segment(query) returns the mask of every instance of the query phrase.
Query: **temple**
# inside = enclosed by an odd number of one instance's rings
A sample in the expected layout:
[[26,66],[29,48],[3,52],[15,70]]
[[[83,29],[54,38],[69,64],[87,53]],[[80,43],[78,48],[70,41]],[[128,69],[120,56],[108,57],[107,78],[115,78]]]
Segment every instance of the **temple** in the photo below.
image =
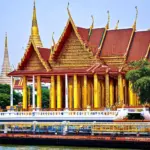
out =
[[10,62],[9,59],[8,48],[7,37],[7,33],[5,37],[5,42],[4,55],[2,69],[0,77],[0,84],[10,84],[10,80],[11,82],[10,77],[7,76],[7,75],[11,70]]
[[[33,82],[32,105],[33,110],[42,110],[42,93],[41,82],[46,82],[51,83],[50,92],[50,97],[49,110],[55,111],[66,110],[78,111],[79,110],[104,110],[105,108],[112,109],[125,105],[133,107],[140,105],[139,99],[135,93],[133,93],[131,83],[125,79],[126,72],[130,69],[128,65],[129,62],[145,59],[150,59],[150,31],[136,31],[136,24],[138,12],[136,13],[136,17],[132,27],[131,28],[121,29],[118,28],[119,20],[117,23],[115,29],[109,29],[110,20],[109,11],[108,14],[108,21],[105,27],[99,28],[94,28],[94,19],[92,16],[92,23],[90,28],[85,28],[76,26],[68,8],[67,9],[69,18],[63,32],[60,37],[57,43],[53,40],[54,45],[50,48],[43,48],[40,38],[36,16],[36,9],[34,4],[32,25],[31,34],[27,48],[23,57],[18,65],[18,68],[10,73],[9,75],[13,81],[13,77],[21,77],[23,80],[23,110],[28,110],[27,89],[27,82]],[[35,83],[37,86],[37,100],[35,100]],[[11,96],[11,105],[13,108],[13,99]],[[11,91],[13,90],[13,86],[11,86]]]

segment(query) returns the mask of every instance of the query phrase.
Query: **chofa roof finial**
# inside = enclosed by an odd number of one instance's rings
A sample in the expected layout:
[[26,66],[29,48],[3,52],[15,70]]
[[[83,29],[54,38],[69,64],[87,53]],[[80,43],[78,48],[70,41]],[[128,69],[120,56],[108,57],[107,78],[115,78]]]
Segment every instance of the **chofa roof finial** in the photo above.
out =
[[138,16],[138,10],[137,6],[135,6],[136,12],[135,20],[132,28],[135,30],[136,30],[136,24]]
[[53,46],[55,46],[54,34],[54,31],[52,34],[52,38]]
[[69,17],[71,17],[71,14],[69,9],[69,5],[70,5],[68,1],[67,9]]
[[110,15],[109,10],[107,11],[108,17],[108,21],[106,25],[106,29],[109,29],[110,19]]
[[54,53],[56,44],[55,45],[54,35],[54,31],[52,34],[52,41],[51,54],[53,54]]
[[118,20],[115,27],[116,31],[118,29],[119,21],[120,20]]
[[89,34],[89,38],[91,36],[92,30],[94,27],[94,19],[93,15],[91,15],[92,21],[92,23],[90,27]]

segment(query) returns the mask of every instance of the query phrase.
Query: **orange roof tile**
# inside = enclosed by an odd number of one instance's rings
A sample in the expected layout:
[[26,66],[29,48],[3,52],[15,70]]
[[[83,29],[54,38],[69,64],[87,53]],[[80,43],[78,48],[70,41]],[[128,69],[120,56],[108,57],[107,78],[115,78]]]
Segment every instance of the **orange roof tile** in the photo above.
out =
[[92,32],[90,38],[88,37],[89,29],[86,29],[84,28],[79,27],[77,28],[80,35],[83,41],[86,45],[90,47],[94,55],[95,55],[100,44],[102,37],[102,36],[104,32],[105,28],[98,28],[92,29]]
[[125,53],[131,36],[133,29],[129,28],[130,29],[123,29],[113,30],[109,30],[107,31],[105,39],[103,45],[100,55],[101,57],[118,56],[123,56]]
[[50,49],[46,48],[42,48],[38,47],[38,49],[42,57],[45,61],[48,61],[49,59],[50,53]]
[[129,51],[128,58],[127,57],[127,62],[138,60],[143,59],[145,57],[148,47],[150,43],[150,31],[137,31],[139,32],[135,32],[135,33],[131,47]]

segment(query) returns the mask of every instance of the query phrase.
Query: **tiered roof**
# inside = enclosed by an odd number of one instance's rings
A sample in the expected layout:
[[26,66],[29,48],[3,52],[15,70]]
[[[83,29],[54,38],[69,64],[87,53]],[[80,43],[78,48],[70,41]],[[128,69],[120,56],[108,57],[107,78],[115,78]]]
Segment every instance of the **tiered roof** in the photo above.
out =
[[[26,51],[24,56],[19,65],[17,70],[8,75],[23,75],[29,74],[27,75],[35,74],[35,75],[39,74],[43,75],[58,74],[66,74],[64,73],[72,74],[76,73],[81,74],[91,74],[96,73],[103,74],[109,72],[113,74],[121,71],[124,73],[122,69],[125,64],[131,61],[147,58],[149,56],[150,42],[150,31],[136,31],[136,26],[137,14],[132,28],[122,29],[118,29],[118,22],[116,28],[112,30],[109,29],[109,16],[108,21],[105,27],[101,28],[94,28],[94,24],[89,28],[77,27],[74,22],[70,13],[69,9],[68,9],[69,18],[66,26],[64,30],[57,43],[53,46],[51,50],[47,48],[38,47],[32,39],[30,45]],[[87,52],[92,53],[92,62],[91,66],[82,68],[76,65],[76,68],[66,67],[58,67],[56,68],[51,65],[52,62],[57,62],[58,57],[60,54],[65,43],[69,37],[72,32],[74,32],[76,37],[80,43]],[[25,70],[23,69],[31,56],[31,51],[35,51],[38,57],[40,62],[41,62],[45,69],[41,70]],[[116,65],[107,64],[105,58],[109,59],[110,62],[113,57],[117,59],[123,58],[122,66],[118,65],[116,61]]]

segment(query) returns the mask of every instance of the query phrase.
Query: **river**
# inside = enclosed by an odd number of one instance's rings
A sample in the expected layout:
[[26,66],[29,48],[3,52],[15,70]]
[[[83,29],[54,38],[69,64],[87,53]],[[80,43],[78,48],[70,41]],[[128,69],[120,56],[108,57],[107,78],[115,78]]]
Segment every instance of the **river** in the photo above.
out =
[[[0,145],[0,150],[88,150],[86,149],[91,150],[125,150],[125,149],[121,149],[107,148],[96,148],[80,147],[75,147],[59,146],[26,146],[22,145],[24,146],[20,145]],[[128,149],[126,149],[126,150],[130,150]]]

